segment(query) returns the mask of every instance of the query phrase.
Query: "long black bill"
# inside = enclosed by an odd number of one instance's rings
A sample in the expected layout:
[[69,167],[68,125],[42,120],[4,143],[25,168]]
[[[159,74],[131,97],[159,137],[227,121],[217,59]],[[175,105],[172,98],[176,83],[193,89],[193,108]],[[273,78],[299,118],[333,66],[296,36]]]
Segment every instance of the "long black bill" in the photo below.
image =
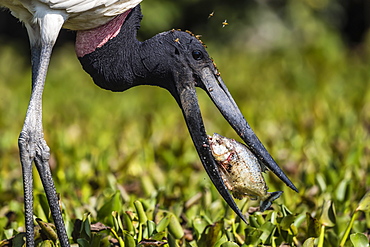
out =
[[[200,110],[196,93],[194,78],[185,72],[185,74],[177,74],[175,79],[176,83],[176,95],[174,95],[181,108],[191,136],[199,156],[204,167],[211,180],[223,198],[239,217],[246,222],[246,220],[227,189],[219,173],[216,162],[211,152]],[[209,67],[203,67],[198,75],[199,79],[197,86],[199,86],[207,92],[222,114],[238,134],[245,142],[260,161],[282,180],[286,184],[293,190],[298,192],[297,188],[293,184],[273,159],[257,137],[246,121],[219,75],[211,70]]]
[[237,215],[246,223],[248,224],[245,218],[227,189],[219,173],[215,159],[213,157],[209,147],[207,135],[205,131],[204,125],[201,114],[196,93],[195,87],[195,83],[182,83],[184,79],[177,78],[177,89],[178,97],[174,95],[178,102],[182,111],[188,128],[192,139],[202,163],[208,175],[220,194]]
[[248,146],[257,158],[287,185],[294,191],[299,192],[295,186],[289,179],[277,164],[265,148],[253,131],[243,116],[224,83],[219,75],[215,74],[209,67],[204,67],[200,73],[202,86],[211,98],[221,113],[224,117]]

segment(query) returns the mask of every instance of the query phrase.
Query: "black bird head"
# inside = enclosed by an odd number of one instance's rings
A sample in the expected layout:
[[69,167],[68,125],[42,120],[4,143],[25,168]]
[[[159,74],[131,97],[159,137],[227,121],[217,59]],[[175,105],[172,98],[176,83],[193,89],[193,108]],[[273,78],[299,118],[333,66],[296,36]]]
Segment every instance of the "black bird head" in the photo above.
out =
[[177,31],[173,30],[161,33],[148,40],[141,42],[137,41],[136,35],[142,17],[139,5],[131,11],[117,36],[93,52],[79,59],[84,68],[92,77],[97,85],[103,88],[114,91],[123,91],[137,85],[152,85],[159,86],[168,90],[176,100],[182,111],[192,139],[204,168],[219,192],[233,210],[245,221],[245,219],[226,188],[217,168],[217,164],[211,153],[198,102],[195,87],[199,87],[206,91],[209,96],[222,114],[259,160],[292,189],[297,191],[297,189],[276,163],[254,133],[244,118],[221,78],[212,60],[209,56],[200,40],[188,32]]

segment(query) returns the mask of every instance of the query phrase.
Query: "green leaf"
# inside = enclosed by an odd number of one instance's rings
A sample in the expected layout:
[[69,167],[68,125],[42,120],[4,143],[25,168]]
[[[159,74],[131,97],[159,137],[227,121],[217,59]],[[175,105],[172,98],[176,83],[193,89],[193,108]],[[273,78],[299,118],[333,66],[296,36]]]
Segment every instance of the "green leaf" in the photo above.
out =
[[113,221],[115,230],[118,232],[122,232],[124,229],[120,215],[117,213],[119,212],[113,211],[112,214]]
[[156,224],[153,221],[149,220],[148,220],[145,225],[145,230],[143,236],[144,239],[149,239],[152,235],[154,232],[156,228]]
[[108,216],[110,216],[113,211],[117,211],[117,212],[121,211],[122,207],[121,197],[119,191],[117,191],[111,196],[110,200],[106,200],[108,201],[102,206],[98,212],[98,219],[103,219]]
[[322,224],[328,227],[333,227],[336,223],[336,216],[334,204],[331,200],[329,200],[324,203],[321,216],[320,219],[321,224]]
[[134,204],[136,210],[138,215],[140,225],[141,224],[142,224],[146,223],[147,219],[147,217],[142,204],[140,201],[135,201]]
[[170,217],[170,222],[168,226],[168,228],[169,232],[173,235],[175,239],[179,239],[183,237],[184,235],[184,231],[181,225],[176,216],[172,214],[171,219]]
[[193,220],[193,228],[195,229],[195,233],[198,238],[200,238],[203,232],[207,226],[208,225],[206,221],[203,217],[195,217]]
[[282,229],[287,231],[290,230],[291,225],[294,223],[296,217],[292,215],[288,215],[284,217],[283,218],[280,223],[281,230]]
[[[37,198],[45,216],[47,217],[46,220],[49,220],[50,216],[50,208],[45,194],[43,193],[39,193],[41,194],[37,194]],[[42,217],[42,215],[38,215],[38,217]]]
[[161,240],[166,236],[166,232],[162,231],[157,233],[156,233],[150,237],[152,238],[150,239],[159,241]]
[[55,242],[58,238],[57,234],[55,230],[55,226],[52,224],[45,222],[44,223],[41,219],[37,218],[36,221],[41,228],[43,233],[51,240]]
[[18,247],[19,246],[24,246],[25,244],[25,242],[26,238],[25,233],[20,233],[16,235],[15,236],[12,240],[12,246]]
[[161,232],[165,230],[169,224],[171,219],[171,214],[167,214],[164,218],[162,218],[160,222],[157,224],[156,228],[157,232]]
[[178,243],[177,243],[175,238],[170,234],[168,234],[168,243],[169,247],[179,247]]
[[124,212],[123,215],[123,220],[126,231],[133,235],[134,235],[135,231],[135,228],[134,227],[131,219],[127,212]]
[[223,224],[222,222],[216,222],[216,223],[212,225],[208,225],[203,232],[200,239],[198,243],[199,246],[214,246],[217,241],[218,241],[219,237]]
[[313,237],[306,239],[305,242],[304,242],[302,247],[314,247],[315,245],[315,238],[311,238]]
[[44,240],[46,241],[42,241],[42,244],[41,242],[40,247],[54,247],[55,246],[52,240]]
[[91,237],[90,217],[90,216],[89,212],[88,214],[87,212],[84,216],[83,220],[81,224],[80,233],[80,238],[87,239],[85,240],[90,241]]
[[350,239],[352,243],[355,247],[369,247],[369,241],[367,237],[364,234],[360,233],[355,233],[350,235]]
[[90,245],[90,247],[99,247],[102,245],[100,244],[102,237],[102,235],[98,234],[94,234],[92,237]]
[[246,228],[245,232],[246,238],[245,242],[252,246],[256,246],[261,242],[260,237],[262,233],[259,229],[254,229],[256,228],[248,227],[250,228]]
[[357,211],[370,212],[370,191],[368,191],[363,197],[360,202],[359,205],[356,210]]
[[307,234],[309,237],[313,237],[315,238],[319,237],[321,228],[321,225],[319,221],[315,218],[311,217],[312,216],[308,213],[306,213],[307,225]]
[[260,240],[263,242],[261,243],[265,243],[267,239],[268,239],[271,234],[273,234],[274,230],[276,226],[272,224],[273,223],[266,221],[268,222],[264,222],[266,223],[264,224],[258,229],[262,231],[262,234],[260,236]]
[[238,244],[234,242],[229,241],[227,242],[226,242],[220,245],[222,246],[219,247],[239,247],[239,245]]
[[89,241],[83,238],[79,238],[78,240],[77,238],[77,243],[78,243],[80,247],[90,247],[90,243],[88,242]]
[[342,202],[343,201],[344,201],[346,194],[348,183],[349,182],[346,178],[345,180],[342,180],[337,187],[335,192],[337,200]]
[[124,233],[124,239],[125,247],[135,247],[136,245],[134,237],[132,236],[128,233]]

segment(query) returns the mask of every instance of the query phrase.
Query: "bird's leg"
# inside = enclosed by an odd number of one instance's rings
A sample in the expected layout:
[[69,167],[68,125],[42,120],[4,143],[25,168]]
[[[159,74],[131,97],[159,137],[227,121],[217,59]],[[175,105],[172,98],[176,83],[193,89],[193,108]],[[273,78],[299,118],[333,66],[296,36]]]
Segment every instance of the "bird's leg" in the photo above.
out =
[[57,232],[60,243],[62,247],[66,247],[69,246],[68,238],[63,220],[58,198],[55,187],[53,181],[49,165],[48,160],[44,160],[44,157],[40,156],[35,156],[35,162],[36,166],[40,175],[49,204],[51,212]]
[[33,180],[32,175],[32,160],[36,165],[45,190],[60,242],[63,247],[69,246],[67,234],[64,225],[55,188],[48,163],[50,155],[50,150],[44,139],[42,124],[42,94],[44,87],[47,70],[53,45],[35,45],[31,47],[32,51],[32,70],[33,72],[32,93],[23,128],[19,138],[19,143],[20,155],[23,173],[25,204],[26,231],[27,247],[34,246],[33,213],[33,197],[32,192],[33,188],[32,184]]
[[[62,16],[55,14],[49,14],[39,19],[38,25],[30,26],[26,26],[30,37],[31,43],[32,73],[32,92],[23,127],[18,141],[20,152],[20,156],[23,174],[24,191],[26,235],[26,247],[34,247],[33,201],[33,190],[32,163],[34,160],[45,190],[59,239],[62,247],[69,247],[68,238],[64,225],[56,191],[52,178],[49,164],[50,150],[44,139],[42,123],[42,96],[48,67],[52,50],[60,29],[64,21]],[[41,34],[39,38],[35,38],[37,34]],[[51,33],[44,33],[46,29]]]

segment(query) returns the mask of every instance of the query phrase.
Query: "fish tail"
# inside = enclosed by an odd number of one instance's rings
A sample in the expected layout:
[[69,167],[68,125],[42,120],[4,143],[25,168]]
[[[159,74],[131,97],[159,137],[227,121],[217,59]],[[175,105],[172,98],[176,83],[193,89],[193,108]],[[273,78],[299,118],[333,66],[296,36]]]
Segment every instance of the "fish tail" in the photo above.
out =
[[280,197],[283,192],[284,191],[277,191],[275,192],[271,192],[269,197],[265,200],[261,201],[260,206],[260,211],[263,212],[271,206],[273,201]]

